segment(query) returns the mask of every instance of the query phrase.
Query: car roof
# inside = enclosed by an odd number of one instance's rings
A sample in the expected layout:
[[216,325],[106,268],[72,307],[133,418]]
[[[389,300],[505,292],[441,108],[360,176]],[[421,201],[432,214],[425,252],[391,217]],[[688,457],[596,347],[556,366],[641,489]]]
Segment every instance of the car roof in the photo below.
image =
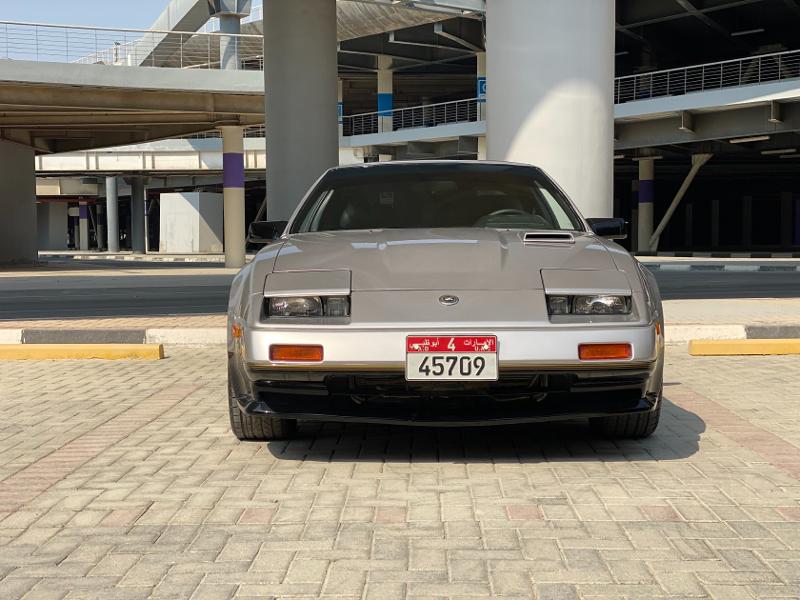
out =
[[403,160],[382,162],[362,163],[343,165],[331,168],[330,171],[340,171],[364,169],[399,169],[411,167],[431,167],[456,166],[471,167],[475,169],[503,167],[518,167],[528,169],[542,170],[540,168],[530,164],[500,161],[474,160],[447,160],[440,159],[436,160]]
[[356,177],[361,173],[373,175],[382,174],[400,174],[410,172],[422,174],[426,173],[435,174],[441,174],[450,172],[491,174],[496,173],[511,173],[532,175],[544,175],[543,171],[539,168],[528,164],[494,161],[460,160],[413,160],[409,161],[395,161],[347,165],[330,168],[326,173],[324,179],[329,182]]

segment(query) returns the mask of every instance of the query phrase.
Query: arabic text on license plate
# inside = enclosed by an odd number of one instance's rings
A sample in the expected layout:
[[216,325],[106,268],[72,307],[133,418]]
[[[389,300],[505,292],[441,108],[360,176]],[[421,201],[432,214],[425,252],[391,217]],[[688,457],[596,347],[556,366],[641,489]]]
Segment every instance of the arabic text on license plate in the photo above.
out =
[[406,379],[410,381],[439,380],[457,381],[462,380],[484,380],[493,381],[498,379],[497,340],[496,336],[408,336],[407,341]]

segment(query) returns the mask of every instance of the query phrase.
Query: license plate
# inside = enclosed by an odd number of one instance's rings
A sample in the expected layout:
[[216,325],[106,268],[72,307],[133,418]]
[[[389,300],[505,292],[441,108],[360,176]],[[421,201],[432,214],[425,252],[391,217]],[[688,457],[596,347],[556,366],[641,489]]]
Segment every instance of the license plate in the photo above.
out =
[[496,336],[408,336],[406,342],[406,379],[410,381],[496,381],[498,377],[497,340]]

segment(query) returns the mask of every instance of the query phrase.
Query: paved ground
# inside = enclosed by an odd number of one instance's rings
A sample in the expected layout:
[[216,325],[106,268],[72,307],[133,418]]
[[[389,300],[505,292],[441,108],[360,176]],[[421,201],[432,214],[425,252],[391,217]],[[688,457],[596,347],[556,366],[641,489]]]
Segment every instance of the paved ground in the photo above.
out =
[[[229,285],[236,271],[217,265],[188,265],[184,263],[149,263],[125,264],[120,262],[78,261],[65,260],[42,267],[0,270],[0,322],[12,320],[108,318],[185,316],[222,313],[226,310]],[[656,271],[663,298],[668,300],[774,298],[800,298],[800,272],[692,272]]]
[[225,411],[224,355],[217,349],[172,349],[162,362],[4,362],[0,371],[0,598],[147,598],[314,597],[371,599],[500,597],[525,599],[698,598],[800,598],[800,405],[797,393],[798,357],[753,358],[689,358],[681,348],[669,348],[666,414],[656,435],[647,441],[614,443],[590,437],[583,423],[467,430],[305,425],[298,440],[265,444],[235,442],[229,431]]

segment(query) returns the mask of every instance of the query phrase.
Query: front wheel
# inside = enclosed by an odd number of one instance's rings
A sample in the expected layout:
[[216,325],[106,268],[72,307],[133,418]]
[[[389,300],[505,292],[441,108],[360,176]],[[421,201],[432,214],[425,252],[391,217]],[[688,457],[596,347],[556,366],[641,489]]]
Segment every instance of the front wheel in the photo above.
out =
[[658,403],[654,410],[644,413],[638,413],[613,416],[590,418],[590,426],[593,431],[605,437],[624,439],[640,439],[649,437],[656,429],[659,422],[662,403],[660,397]]
[[229,417],[232,431],[239,440],[246,441],[265,441],[292,438],[296,432],[297,424],[296,420],[271,417],[259,415],[249,415],[241,410],[234,395],[232,387],[229,382],[228,391]]

